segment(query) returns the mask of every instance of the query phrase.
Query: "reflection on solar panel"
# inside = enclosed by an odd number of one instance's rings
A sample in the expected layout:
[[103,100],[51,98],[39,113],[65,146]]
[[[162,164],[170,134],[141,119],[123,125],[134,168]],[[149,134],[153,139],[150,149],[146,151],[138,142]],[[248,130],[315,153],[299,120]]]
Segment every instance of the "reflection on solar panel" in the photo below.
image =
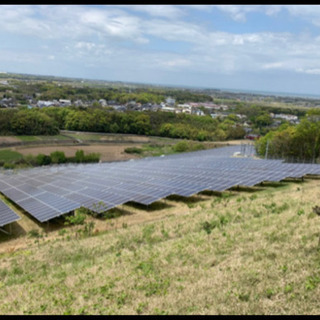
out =
[[13,211],[2,201],[0,199],[0,227],[1,227],[8,224],[18,220],[21,218]]
[[204,190],[222,191],[238,185],[253,186],[263,181],[279,181],[287,177],[301,177],[307,174],[320,174],[320,166],[315,164],[296,164],[284,163],[280,160],[267,160],[231,157],[234,153],[241,151],[241,146],[228,147],[160,157],[147,158],[133,161],[93,164],[83,164],[46,167],[41,167],[13,172],[6,172],[0,173],[0,191],[40,221],[43,222],[71,211],[82,206],[97,212],[102,212],[130,201],[141,203],[147,205],[173,194],[184,196],[190,196]]

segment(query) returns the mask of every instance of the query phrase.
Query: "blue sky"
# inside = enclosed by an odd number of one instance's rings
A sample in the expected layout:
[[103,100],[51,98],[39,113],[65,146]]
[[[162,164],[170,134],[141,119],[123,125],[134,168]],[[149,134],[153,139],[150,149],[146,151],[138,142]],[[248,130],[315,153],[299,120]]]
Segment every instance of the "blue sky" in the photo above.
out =
[[214,88],[237,89],[279,92],[320,94],[320,5],[121,5],[12,5],[0,5],[0,71],[119,81]]

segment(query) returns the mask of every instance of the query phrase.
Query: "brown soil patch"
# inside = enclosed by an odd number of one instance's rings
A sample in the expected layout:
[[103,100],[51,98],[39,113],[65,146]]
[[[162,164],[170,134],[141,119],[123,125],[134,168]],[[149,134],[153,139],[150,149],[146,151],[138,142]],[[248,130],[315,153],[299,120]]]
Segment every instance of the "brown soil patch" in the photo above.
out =
[[[122,138],[124,139],[123,140],[130,142],[134,141],[139,142],[148,142],[150,141],[149,137],[145,136],[127,136]],[[119,140],[119,137],[109,136],[104,136],[99,139],[102,141],[110,141]],[[121,136],[120,139],[121,141]]]
[[21,142],[18,138],[10,136],[0,136],[0,146],[3,143]]
[[141,145],[130,144],[112,145],[96,145],[84,146],[59,146],[25,147],[17,147],[14,149],[24,155],[30,154],[35,156],[40,153],[48,155],[52,152],[57,151],[63,151],[67,157],[71,157],[75,155],[76,151],[81,149],[86,153],[84,154],[93,153],[101,153],[101,161],[119,161],[139,158],[133,154],[127,154],[124,150],[129,147],[141,147]]

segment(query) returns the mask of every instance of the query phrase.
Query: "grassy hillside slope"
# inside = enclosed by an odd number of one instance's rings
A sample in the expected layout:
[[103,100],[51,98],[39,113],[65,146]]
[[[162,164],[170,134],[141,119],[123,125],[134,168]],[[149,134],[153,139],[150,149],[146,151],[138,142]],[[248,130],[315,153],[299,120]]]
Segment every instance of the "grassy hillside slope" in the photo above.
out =
[[231,196],[203,196],[201,201],[172,197],[165,201],[166,216],[156,221],[129,225],[123,217],[105,221],[119,226],[108,231],[95,233],[90,236],[80,235],[74,228],[61,229],[56,239],[34,238],[34,242],[24,249],[3,253],[0,257],[0,314],[320,314],[320,252],[318,245],[320,218],[312,212],[312,207],[319,204],[320,192],[320,180],[310,180],[303,183],[291,183],[278,187],[270,187],[258,192],[233,192]]

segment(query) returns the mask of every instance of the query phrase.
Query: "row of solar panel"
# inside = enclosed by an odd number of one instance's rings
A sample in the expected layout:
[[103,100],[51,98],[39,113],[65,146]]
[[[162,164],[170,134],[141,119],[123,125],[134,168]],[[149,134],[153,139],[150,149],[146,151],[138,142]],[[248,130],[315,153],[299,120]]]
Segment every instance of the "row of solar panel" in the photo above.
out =
[[102,212],[129,201],[135,201],[146,205],[172,194],[189,196],[204,190],[222,191],[236,185],[245,185],[252,186],[265,180],[278,181],[288,177],[300,177],[308,173],[315,173],[320,174],[320,166],[307,164],[285,164],[278,160],[255,160],[248,158],[230,158],[233,153],[239,151],[240,147],[236,146],[162,157],[142,159],[137,161],[83,165],[68,165],[57,167],[48,167],[25,170],[10,174],[1,174],[0,191],[19,205],[40,221],[43,222],[83,206],[98,212]]
[[9,207],[0,199],[0,227],[1,227],[8,224],[18,220],[21,218]]

